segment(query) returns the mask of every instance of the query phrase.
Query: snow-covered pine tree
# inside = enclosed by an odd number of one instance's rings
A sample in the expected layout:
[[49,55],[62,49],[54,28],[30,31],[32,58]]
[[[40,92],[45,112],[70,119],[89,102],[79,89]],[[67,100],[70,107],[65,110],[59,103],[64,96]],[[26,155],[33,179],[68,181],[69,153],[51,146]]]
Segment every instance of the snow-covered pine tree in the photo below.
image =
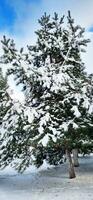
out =
[[[60,147],[65,148],[70,162],[70,176],[71,178],[75,176],[72,162],[70,153],[73,148],[77,148],[80,144],[81,134],[79,135],[77,131],[79,127],[84,126],[88,121],[87,117],[87,113],[89,108],[90,100],[87,94],[87,87],[88,83],[87,79],[87,75],[84,70],[84,65],[81,59],[81,51],[84,51],[83,47],[90,41],[83,39],[84,30],[79,26],[75,26],[72,17],[71,19],[70,12],[68,14],[68,24],[67,29],[63,27],[63,22],[64,16],[59,21],[58,16],[55,12],[55,16],[52,22],[49,23],[49,16],[44,15],[39,22],[41,25],[41,29],[37,32],[38,38],[37,45],[33,49],[35,48],[35,54],[37,51],[37,57],[35,56],[34,60],[37,58],[41,64],[39,65],[34,64],[38,75],[35,80],[36,81],[35,92],[32,87],[32,91],[31,96],[32,100],[32,106],[34,100],[37,112],[38,112],[37,123],[39,126],[36,131],[39,131],[37,137],[36,135],[36,139],[38,146],[40,142],[40,150],[42,145],[46,145],[51,139],[55,142],[56,147],[56,142],[59,137],[62,142]],[[42,62],[42,54],[45,59]],[[28,49],[32,51],[32,47]],[[55,154],[53,160],[55,161]],[[36,96],[33,98],[33,94]],[[46,32],[46,27],[48,28]],[[53,24],[50,26],[48,25]],[[36,124],[36,118],[35,121]]]
[[24,171],[26,167],[30,165],[31,163],[31,147],[29,137],[30,139],[30,133],[29,133],[25,130],[27,129],[29,125],[28,120],[25,114],[24,113],[24,106],[22,106],[20,102],[16,101],[15,100],[11,98],[11,92],[8,86],[7,82],[7,78],[3,76],[1,68],[0,69],[0,168],[2,169],[8,165],[10,165],[14,167],[19,171]]
[[9,110],[4,118],[4,120],[1,127],[0,147],[0,167],[1,169],[7,167],[5,166],[9,165],[21,172],[25,170],[27,166],[31,165],[31,151],[30,139],[28,142],[27,138],[28,138],[26,129],[27,127],[27,120],[25,116],[24,115],[22,110],[20,110],[19,103],[15,103],[15,105],[12,105],[11,109]]
[[88,96],[90,100],[90,104],[87,116],[88,122],[86,125],[87,126],[81,127],[78,131],[82,134],[82,138],[84,135],[84,139],[83,137],[81,141],[81,146],[80,151],[83,155],[88,154],[92,152],[93,152],[93,133],[92,135],[93,131],[93,74],[90,74],[87,80],[88,80],[87,91],[86,90],[87,96]]
[[[8,90],[7,77],[4,77],[2,71],[1,67],[0,70],[0,151],[1,149],[0,154],[0,160],[2,156],[2,143],[4,136],[4,130],[5,130],[7,129],[6,122],[9,121],[9,118],[5,119],[5,117],[10,110],[12,106],[12,102],[9,95]],[[0,162],[0,167],[2,166],[2,162]],[[7,155],[3,155],[3,157],[5,156]],[[4,143],[5,145],[5,140]]]
[[73,165],[71,157],[71,152],[73,148],[77,148],[80,144],[80,140],[84,139],[86,137],[79,132],[78,133],[78,129],[84,126],[89,122],[87,116],[90,104],[89,92],[90,85],[88,82],[87,75],[84,70],[84,65],[81,59],[81,52],[84,51],[83,47],[85,47],[89,41],[89,40],[84,39],[84,30],[79,26],[75,26],[74,21],[71,17],[70,12],[68,12],[67,23],[67,28],[64,24],[64,15],[60,20],[55,12],[54,18],[52,20],[49,15],[48,17],[45,13],[39,21],[40,26],[41,24],[41,29],[36,32],[38,38],[35,46],[28,46],[28,53],[25,54],[22,48],[19,53],[15,48],[15,44],[11,40],[7,40],[4,36],[3,42],[2,40],[4,52],[2,59],[5,63],[12,63],[12,67],[8,72],[14,74],[17,84],[21,83],[23,86],[24,92],[26,96],[26,105],[29,109],[31,113],[30,127],[27,129],[30,134],[30,144],[34,148],[33,152],[37,158],[39,150],[38,152],[39,146],[41,150],[45,147],[46,151],[46,155],[41,154],[38,160],[38,166],[40,161],[42,165],[41,159],[42,160],[46,158],[48,161],[47,145],[51,144],[50,140],[58,145],[57,141],[60,141],[63,153],[65,149],[69,159],[70,167],[70,178],[74,178],[75,176]]
[[0,124],[2,124],[2,119],[5,114],[6,114],[7,110],[5,106],[7,102],[9,99],[8,94],[5,95],[7,88],[7,77],[4,78],[3,75],[1,67],[0,70]]

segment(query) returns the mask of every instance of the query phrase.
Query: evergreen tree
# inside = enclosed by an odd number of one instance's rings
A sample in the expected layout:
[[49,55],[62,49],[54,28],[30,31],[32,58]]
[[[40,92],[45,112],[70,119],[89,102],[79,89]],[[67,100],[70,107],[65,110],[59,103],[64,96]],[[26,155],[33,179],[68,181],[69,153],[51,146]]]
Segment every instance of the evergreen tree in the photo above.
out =
[[[39,56],[34,56],[34,60],[38,58],[40,65],[35,63],[35,71],[37,65],[37,71],[36,75],[38,74],[35,80],[36,82],[35,86],[35,90],[31,89],[31,96],[34,100],[37,111],[38,112],[37,123],[39,126],[35,132],[39,131],[38,135],[35,140],[41,142],[44,146],[47,141],[51,139],[56,142],[60,138],[62,142],[63,147],[70,151],[74,148],[80,147],[80,142],[82,138],[82,133],[79,135],[80,132],[77,130],[89,122],[88,117],[88,112],[90,104],[90,99],[88,95],[89,94],[88,90],[89,86],[88,79],[87,75],[84,70],[84,65],[81,59],[81,52],[84,51],[83,46],[86,46],[88,41],[83,38],[84,29],[79,26],[75,26],[72,17],[71,19],[70,12],[68,14],[68,25],[67,29],[63,27],[63,22],[64,16],[59,22],[57,13],[50,24],[50,16],[46,16],[46,13],[39,21],[41,28],[40,30],[36,32],[38,36],[37,45],[33,48],[29,48],[30,52],[35,49],[35,53]],[[43,62],[42,55],[45,58]],[[83,135],[83,139],[87,138]],[[46,27],[48,28],[46,32]]]
[[[2,62],[8,63],[12,63],[12,68],[8,72],[8,74],[13,74],[15,78],[17,84],[23,84],[23,90],[26,96],[26,101],[25,106],[30,110],[31,114],[30,124],[26,131],[30,134],[29,138],[30,144],[33,148],[32,152],[35,156],[39,167],[42,163],[45,158],[50,162],[50,158],[48,152],[48,148],[52,148],[52,143],[56,145],[56,144],[61,143],[62,156],[65,148],[70,164],[70,178],[75,177],[71,156],[71,152],[73,148],[81,147],[81,140],[86,140],[87,135],[82,134],[81,128],[84,127],[90,123],[89,112],[90,107],[91,103],[91,86],[89,80],[89,78],[85,72],[81,57],[81,52],[85,52],[84,48],[88,44],[89,40],[84,39],[84,29],[79,26],[75,26],[74,21],[71,17],[70,12],[68,12],[67,21],[67,27],[64,26],[64,15],[60,20],[58,16],[55,12],[53,20],[45,13],[39,21],[41,28],[36,32],[37,36],[37,40],[36,45],[32,46],[28,46],[28,53],[24,53],[23,48],[19,52],[16,50],[14,42],[10,40],[6,40],[5,36],[2,42],[4,51],[4,55],[2,57]],[[24,141],[27,141],[28,134],[25,134]],[[42,150],[46,149],[44,155],[42,154]],[[62,159],[59,155],[59,159],[58,162]],[[54,163],[55,161],[55,153],[54,155]]]
[[2,124],[2,120],[5,115],[7,111],[8,107],[5,106],[9,100],[9,96],[7,92],[6,93],[7,87],[7,77],[4,78],[2,73],[2,69],[0,67],[0,124]]
[[24,107],[18,102],[11,98],[10,91],[7,82],[7,78],[5,77],[4,79],[2,72],[1,67],[0,70],[0,168],[3,168],[7,166],[8,165],[10,165],[14,167],[18,170],[20,171],[24,171],[27,165],[28,167],[30,163],[31,165],[31,147],[29,137],[30,139],[30,135],[26,130],[29,125],[28,120],[25,114],[24,113]]
[[[7,129],[7,125],[6,124],[8,119],[9,121],[9,118],[6,119],[7,114],[10,110],[12,106],[12,102],[9,95],[8,90],[7,78],[5,77],[4,79],[3,75],[1,67],[0,70],[0,150],[1,148],[4,135],[4,131]],[[2,155],[2,151],[1,149],[1,153]],[[2,165],[1,162],[0,165]],[[1,159],[1,155],[0,157]]]

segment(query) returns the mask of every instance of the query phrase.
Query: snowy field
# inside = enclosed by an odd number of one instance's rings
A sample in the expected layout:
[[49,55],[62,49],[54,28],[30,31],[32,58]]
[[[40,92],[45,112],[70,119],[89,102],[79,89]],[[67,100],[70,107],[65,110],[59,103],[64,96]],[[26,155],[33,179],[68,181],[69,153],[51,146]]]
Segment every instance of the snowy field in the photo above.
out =
[[67,169],[67,165],[66,164],[58,167],[45,169],[44,165],[43,168],[39,170],[34,169],[36,168],[31,168],[24,173],[26,174],[21,175],[16,173],[16,172],[9,168],[6,169],[0,172],[0,200],[93,200],[93,156],[88,156],[84,158],[80,158],[80,167],[76,170],[77,175],[77,179],[71,179],[71,181],[68,177]]

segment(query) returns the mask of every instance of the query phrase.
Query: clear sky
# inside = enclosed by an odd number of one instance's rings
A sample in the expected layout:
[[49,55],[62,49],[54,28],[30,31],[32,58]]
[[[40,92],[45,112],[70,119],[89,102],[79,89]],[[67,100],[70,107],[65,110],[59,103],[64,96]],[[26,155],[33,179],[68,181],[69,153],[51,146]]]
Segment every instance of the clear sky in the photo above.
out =
[[91,40],[91,43],[88,45],[87,52],[83,57],[87,70],[89,73],[93,73],[93,62],[92,58],[93,46],[93,0],[0,0],[0,39],[4,33],[12,38],[14,38],[19,46],[23,46],[27,44],[33,43],[35,40],[35,36],[34,32],[38,27],[38,22],[37,24],[38,19],[42,16],[45,11],[51,14],[52,16],[55,11],[60,15],[67,14],[67,10],[71,10],[72,15],[76,22],[86,28],[86,33]]

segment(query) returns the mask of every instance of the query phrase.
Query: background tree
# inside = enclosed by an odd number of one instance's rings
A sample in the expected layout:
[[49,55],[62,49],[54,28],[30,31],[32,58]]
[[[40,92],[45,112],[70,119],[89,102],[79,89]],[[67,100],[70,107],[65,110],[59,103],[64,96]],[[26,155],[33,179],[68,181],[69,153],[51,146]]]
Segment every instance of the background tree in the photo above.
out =
[[24,107],[18,102],[11,98],[11,94],[7,81],[7,77],[4,78],[1,68],[0,69],[0,167],[3,168],[7,166],[8,165],[10,165],[14,167],[19,171],[21,171],[25,170],[25,168],[31,164],[31,151],[30,142],[29,138],[30,136],[26,130],[29,125],[28,120],[25,114],[24,113]]

